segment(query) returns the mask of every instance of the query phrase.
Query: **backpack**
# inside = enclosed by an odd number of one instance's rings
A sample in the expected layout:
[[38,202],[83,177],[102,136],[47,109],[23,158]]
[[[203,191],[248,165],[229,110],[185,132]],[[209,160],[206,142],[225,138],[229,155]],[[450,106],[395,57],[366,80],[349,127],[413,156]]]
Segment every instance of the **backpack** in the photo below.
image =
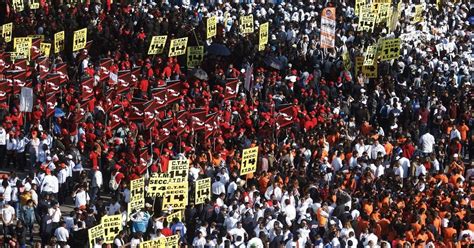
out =
[[109,182],[109,188],[113,190],[117,190],[119,186],[120,185],[116,182],[115,178],[117,174],[116,174],[112,177],[111,178]]
[[19,195],[20,204],[22,205],[26,205],[28,201],[28,200],[32,199],[32,196],[31,192],[28,191],[27,193],[26,191],[24,192],[23,193]]

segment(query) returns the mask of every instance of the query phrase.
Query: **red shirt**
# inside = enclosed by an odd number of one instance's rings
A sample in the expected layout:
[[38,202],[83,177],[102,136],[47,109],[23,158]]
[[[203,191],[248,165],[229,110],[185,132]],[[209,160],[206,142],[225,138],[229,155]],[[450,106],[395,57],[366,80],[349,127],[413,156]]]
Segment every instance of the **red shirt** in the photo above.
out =
[[92,167],[98,167],[98,154],[96,152],[92,151],[90,154],[89,159],[90,157]]

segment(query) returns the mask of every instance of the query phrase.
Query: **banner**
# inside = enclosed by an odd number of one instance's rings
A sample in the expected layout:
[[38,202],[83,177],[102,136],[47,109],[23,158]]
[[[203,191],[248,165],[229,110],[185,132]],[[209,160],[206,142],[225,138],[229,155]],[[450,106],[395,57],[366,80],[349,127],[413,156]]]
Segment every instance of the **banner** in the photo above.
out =
[[97,238],[103,238],[104,234],[104,230],[102,226],[102,224],[100,224],[88,229],[88,235],[90,247],[94,247],[97,242]]
[[366,51],[364,55],[364,61],[363,65],[365,66],[369,66],[373,65],[376,59],[376,50],[377,52],[376,46],[375,46],[371,45],[373,46],[368,46]]
[[249,15],[240,17],[240,30],[241,34],[246,34],[255,32],[254,31],[254,26],[253,15],[251,14]]
[[381,61],[396,59],[400,56],[400,51],[401,39],[399,38],[395,38],[391,39],[386,39],[381,42],[381,48],[379,52],[379,57]]
[[260,25],[259,30],[259,44],[258,51],[262,51],[265,49],[265,45],[268,43],[269,27],[269,23],[267,22]]
[[321,48],[334,48],[335,44],[335,38],[336,16],[336,9],[332,7],[331,8],[327,8],[323,9],[321,17]]
[[370,78],[377,78],[378,76],[378,64],[376,63],[373,64],[375,65],[367,66],[362,66],[362,72],[365,77]]
[[188,37],[184,37],[184,38],[175,39],[171,40],[171,42],[168,57],[173,57],[182,55],[186,54],[187,43],[188,41]]
[[415,12],[413,17],[412,24],[415,24],[423,21],[423,19],[424,5],[420,4],[416,5],[415,6]]
[[12,5],[13,5],[13,9],[16,13],[20,12],[24,10],[24,4],[23,0],[13,0]]
[[242,150],[242,159],[240,173],[241,176],[244,175],[255,172],[257,167],[258,151],[258,147],[253,147],[255,148],[250,148]]
[[107,216],[103,216],[101,220],[101,224],[104,232],[103,236],[105,245],[106,244],[112,244],[116,235],[122,230],[122,216],[121,214],[117,214],[115,215]]
[[181,211],[176,211],[176,212],[167,216],[166,215],[166,219],[169,225],[172,225],[169,223],[172,223],[174,218],[178,218],[181,222],[183,219],[183,210],[179,210]]
[[204,54],[204,47],[202,46],[189,46],[187,52],[187,67],[190,68],[194,68],[200,66],[203,60]]
[[145,204],[144,199],[144,190],[145,184],[144,177],[130,181],[130,201],[128,204],[127,214],[130,216],[134,211],[139,210],[144,207]]
[[150,197],[163,197],[166,191],[166,187],[169,183],[169,174],[165,173],[156,173],[152,175],[152,176],[149,180],[149,182],[147,190],[147,196]]
[[215,36],[216,36],[217,32],[217,18],[216,16],[212,16],[207,19],[206,26],[206,35],[207,39],[209,39]]
[[189,161],[187,160],[170,160],[169,163],[168,171],[169,177],[169,183],[177,184],[180,183],[188,182]]
[[185,209],[188,203],[188,183],[186,180],[186,182],[174,184],[169,184],[167,187],[166,192],[163,198],[162,208],[163,210],[167,210],[171,209],[176,210]]
[[51,56],[50,55],[51,47],[51,43],[40,43],[40,50],[43,55],[47,57]]
[[12,22],[2,25],[2,38],[4,39],[5,43],[7,43],[11,42],[12,38],[13,27],[13,23]]
[[20,112],[32,112],[33,102],[33,92],[32,88],[27,87],[23,87],[21,88],[20,103]]
[[54,34],[54,53],[56,53],[56,54],[64,50],[65,32],[63,31],[61,31]]
[[40,5],[39,0],[29,0],[29,3],[30,9],[34,10],[35,9],[39,9]]
[[195,194],[195,205],[205,203],[206,198],[207,199],[211,199],[211,178],[204,178],[206,179],[201,179],[196,181]]
[[87,39],[87,28],[85,28],[78,30],[74,31],[73,42],[73,52],[83,49],[86,47]]
[[372,32],[376,21],[376,16],[371,10],[370,6],[363,6],[365,7],[360,10],[360,13],[358,27],[358,31],[365,31]]
[[149,55],[154,55],[163,53],[166,43],[167,39],[167,35],[162,35],[164,36],[153,36],[149,47],[148,54]]
[[16,54],[16,59],[29,59],[30,57],[31,48],[32,44],[32,38],[30,37],[17,37],[15,38],[14,39],[14,50]]

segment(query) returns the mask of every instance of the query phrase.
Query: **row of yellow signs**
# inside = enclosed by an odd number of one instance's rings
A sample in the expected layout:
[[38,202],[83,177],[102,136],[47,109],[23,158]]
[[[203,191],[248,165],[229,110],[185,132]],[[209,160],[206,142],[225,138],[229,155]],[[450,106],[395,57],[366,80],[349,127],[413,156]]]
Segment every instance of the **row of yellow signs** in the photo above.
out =
[[[388,28],[391,32],[395,29],[401,14],[402,8],[402,3],[400,0],[397,6],[391,6],[391,1],[387,0],[376,0],[369,4],[364,0],[356,0],[355,7],[355,14],[359,16],[358,30],[370,32],[374,29],[375,25],[381,23],[385,23],[386,28]],[[420,12],[417,12],[419,16],[416,20],[420,21],[420,16],[422,19],[422,12],[424,10],[420,4],[417,8]]]

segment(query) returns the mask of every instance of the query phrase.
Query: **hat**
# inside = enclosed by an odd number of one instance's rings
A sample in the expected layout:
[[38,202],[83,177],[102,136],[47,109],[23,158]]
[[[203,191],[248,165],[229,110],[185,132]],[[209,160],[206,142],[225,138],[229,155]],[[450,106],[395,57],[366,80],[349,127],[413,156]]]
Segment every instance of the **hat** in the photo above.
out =
[[73,157],[70,153],[68,156],[67,154],[67,159],[68,159],[72,160],[73,158]]
[[459,156],[456,152],[453,156],[454,158],[458,158]]

